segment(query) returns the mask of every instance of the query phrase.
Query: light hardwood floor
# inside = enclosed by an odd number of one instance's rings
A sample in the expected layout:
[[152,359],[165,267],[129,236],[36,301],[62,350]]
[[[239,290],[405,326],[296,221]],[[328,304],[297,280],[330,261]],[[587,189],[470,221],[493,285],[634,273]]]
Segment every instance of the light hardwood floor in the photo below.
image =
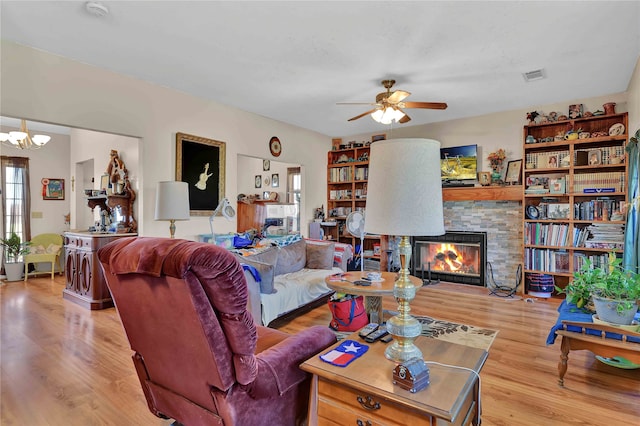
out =
[[[57,276],[54,283],[48,278],[32,278],[26,283],[7,283],[0,286],[1,310],[1,425],[169,425],[169,421],[158,419],[149,412],[130,358],[131,353],[115,310],[89,311],[61,298],[64,278]],[[621,370],[601,364],[587,351],[571,352],[564,388],[557,386],[557,365],[559,358],[559,340],[552,346],[545,346],[546,335],[556,318],[557,301],[537,300],[532,303],[483,295],[487,290],[468,287],[456,292],[450,286],[442,285],[422,288],[412,305],[413,313],[499,330],[482,373],[482,425],[640,425],[640,370]],[[322,306],[282,326],[282,330],[294,332],[314,324],[328,324],[330,315],[326,307]],[[384,298],[384,309],[395,309],[393,298]]]

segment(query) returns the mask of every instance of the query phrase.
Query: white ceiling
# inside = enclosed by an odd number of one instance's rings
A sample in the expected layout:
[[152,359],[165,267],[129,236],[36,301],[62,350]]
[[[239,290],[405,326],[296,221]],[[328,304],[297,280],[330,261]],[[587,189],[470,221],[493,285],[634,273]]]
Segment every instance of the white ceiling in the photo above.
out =
[[[366,117],[350,123],[346,120],[371,108],[367,105],[337,106],[336,102],[372,102],[381,90],[381,79],[396,78],[396,88],[412,92],[407,101],[448,102],[448,110],[407,110],[412,119],[408,126],[622,92],[626,90],[640,51],[640,1],[505,2],[297,1],[290,2],[156,1],[102,1],[110,13],[101,19],[86,13],[84,1],[5,1],[0,1],[0,37],[101,67],[335,137],[378,132],[387,128]],[[526,84],[521,73],[544,67],[548,79]]]

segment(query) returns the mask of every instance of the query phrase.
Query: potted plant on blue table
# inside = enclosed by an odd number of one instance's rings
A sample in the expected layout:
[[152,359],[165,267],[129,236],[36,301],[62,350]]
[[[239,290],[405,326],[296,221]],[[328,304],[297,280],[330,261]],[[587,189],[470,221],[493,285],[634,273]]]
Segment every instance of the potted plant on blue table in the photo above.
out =
[[640,298],[640,275],[632,271],[625,270],[621,265],[622,259],[616,257],[615,253],[609,253],[607,263],[595,268],[589,259],[584,263],[579,271],[574,273],[573,281],[564,289],[559,290],[567,294],[567,301],[582,309],[588,302],[589,296],[593,301],[598,318],[602,321],[622,325],[629,325],[633,323],[634,317],[638,310],[638,302]]

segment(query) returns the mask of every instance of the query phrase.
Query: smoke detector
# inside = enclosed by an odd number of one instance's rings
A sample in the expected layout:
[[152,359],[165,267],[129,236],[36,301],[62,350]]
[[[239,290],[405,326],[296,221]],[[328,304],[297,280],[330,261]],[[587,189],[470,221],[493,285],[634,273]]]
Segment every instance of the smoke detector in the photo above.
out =
[[103,3],[90,1],[85,4],[85,7],[88,13],[94,16],[99,17],[103,17],[109,14],[109,11],[107,7],[102,4]]
[[538,69],[532,71],[526,72],[522,74],[526,82],[530,82],[540,80],[545,78],[545,74],[544,69]]

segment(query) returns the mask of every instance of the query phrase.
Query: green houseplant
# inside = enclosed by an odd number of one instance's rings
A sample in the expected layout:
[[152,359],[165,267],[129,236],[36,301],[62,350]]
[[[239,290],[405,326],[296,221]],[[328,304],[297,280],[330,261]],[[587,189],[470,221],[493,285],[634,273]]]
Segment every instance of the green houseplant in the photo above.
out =
[[631,324],[634,316],[638,309],[638,301],[640,297],[640,275],[634,272],[626,270],[621,266],[622,259],[616,257],[614,253],[610,253],[607,263],[598,267],[594,267],[592,262],[588,260],[584,263],[579,271],[574,273],[574,280],[564,289],[556,289],[567,294],[567,300],[582,309],[588,302],[589,298],[593,299],[599,319],[616,324]]
[[24,264],[21,260],[22,255],[29,253],[29,242],[22,243],[19,236],[13,231],[9,238],[4,239],[0,239],[0,245],[5,249],[5,256],[4,265],[7,278],[8,281],[17,281],[21,279],[24,266]]

